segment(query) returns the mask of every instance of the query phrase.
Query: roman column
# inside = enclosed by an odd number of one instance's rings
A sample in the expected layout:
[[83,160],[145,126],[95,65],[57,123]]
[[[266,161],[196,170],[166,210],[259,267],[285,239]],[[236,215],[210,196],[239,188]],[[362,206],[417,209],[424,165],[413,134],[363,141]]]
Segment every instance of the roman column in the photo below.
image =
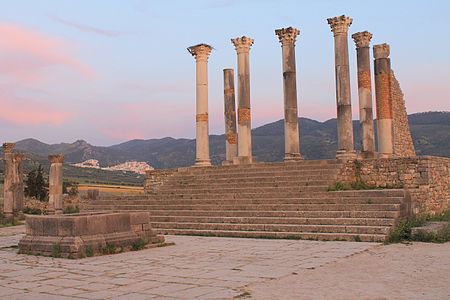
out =
[[8,219],[13,218],[14,214],[14,187],[13,189],[14,181],[14,164],[13,159],[14,155],[12,151],[15,146],[15,143],[3,143],[4,159],[4,183],[3,187],[4,191],[4,197],[3,212],[4,216]]
[[300,31],[298,29],[291,27],[274,30],[278,37],[282,47],[283,86],[284,96],[284,127],[285,149],[284,161],[293,161],[302,159],[300,152],[299,127],[298,122],[297,94],[296,79],[295,43],[298,35]]
[[24,202],[24,190],[23,177],[22,162],[25,158],[25,155],[21,153],[16,153],[12,155],[13,169],[13,183],[12,187],[13,193],[13,212],[15,216],[22,215],[23,206]]
[[233,159],[237,156],[238,151],[237,146],[236,113],[235,102],[234,75],[234,69],[223,69],[224,83],[224,108],[225,126],[226,148],[226,160],[223,164],[227,165],[233,163]]
[[360,133],[361,139],[361,153],[364,158],[373,158],[375,153],[374,123],[373,122],[372,95],[370,65],[370,51],[369,46],[372,36],[371,32],[366,31],[362,32],[353,33],[352,37],[356,45],[357,59],[358,94],[359,98]]
[[336,91],[337,113],[337,122],[338,148],[336,157],[339,159],[349,159],[357,157],[354,148],[351,103],[350,77],[349,70],[348,39],[348,29],[352,23],[352,19],[343,15],[341,16],[327,19],[328,22],[334,35],[335,61]]
[[49,179],[49,214],[62,214],[63,204],[63,171],[62,167],[63,167],[64,156],[61,154],[55,154],[53,155],[49,155],[48,158],[51,164],[50,166]]
[[209,166],[211,165],[209,153],[209,136],[208,113],[208,59],[212,50],[211,46],[204,44],[197,44],[199,45],[192,46],[188,48],[189,53],[195,58],[196,62],[196,157],[195,166]]
[[249,56],[250,49],[254,42],[254,40],[246,36],[230,39],[237,52],[238,74],[238,157],[233,160],[237,164],[245,164],[253,162],[252,153],[251,121],[250,100],[250,79]]
[[377,118],[376,122],[377,126],[378,153],[380,157],[391,157],[393,153],[393,126],[392,128],[393,115],[390,82],[391,70],[390,60],[389,56],[390,52],[390,48],[388,44],[384,43],[373,46],[375,80],[376,102]]

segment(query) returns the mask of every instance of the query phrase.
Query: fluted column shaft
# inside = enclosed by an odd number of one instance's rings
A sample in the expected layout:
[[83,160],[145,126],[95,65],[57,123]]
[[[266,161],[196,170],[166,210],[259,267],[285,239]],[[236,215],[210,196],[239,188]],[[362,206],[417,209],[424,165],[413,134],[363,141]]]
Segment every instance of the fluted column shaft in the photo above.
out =
[[358,94],[359,98],[360,133],[361,139],[361,153],[364,158],[370,158],[374,157],[375,153],[374,122],[373,121],[372,94],[370,64],[370,52],[369,46],[372,34],[366,31],[362,32],[359,32],[352,35],[356,45],[357,59]]
[[3,185],[4,194],[3,213],[6,218],[12,218],[14,209],[14,191],[13,187],[14,181],[14,164],[13,159],[14,155],[12,151],[16,143],[3,143],[4,157],[4,187]]
[[393,154],[393,109],[392,104],[390,79],[391,73],[391,65],[389,56],[390,52],[390,48],[388,44],[381,44],[373,46],[375,80],[376,98],[377,120],[376,119],[377,127],[378,153],[380,157],[391,157]]
[[275,30],[276,35],[277,35],[282,46],[283,85],[284,99],[284,124],[285,146],[285,161],[289,161],[301,159],[298,118],[296,72],[295,47],[296,38],[300,30],[290,27]]
[[351,103],[350,77],[349,68],[348,41],[348,29],[352,22],[351,18],[344,16],[337,17],[328,19],[331,29],[334,34],[335,62],[336,90],[337,114],[337,121],[338,145],[337,158],[353,158],[357,156],[354,149]]
[[212,48],[211,46],[204,44],[200,44],[188,48],[188,51],[196,58],[196,157],[195,166],[211,166],[209,151],[209,133],[208,110],[208,58],[211,52]]
[[25,158],[24,154],[20,153],[15,153],[12,158],[13,162],[13,169],[12,173],[13,179],[13,212],[15,216],[21,215],[24,212],[22,212],[24,204],[24,190],[23,177],[22,162]]
[[48,158],[50,162],[49,181],[49,214],[62,214],[63,208],[63,170],[62,165],[63,167],[64,156],[60,154],[56,154],[54,155],[50,155]]
[[233,160],[238,154],[237,138],[236,117],[235,95],[234,80],[234,69],[223,69],[224,83],[224,108],[225,126],[226,148],[226,163],[231,164]]
[[250,96],[250,78],[249,55],[250,48],[253,44],[254,40],[244,36],[243,37],[237,38],[231,40],[237,52],[238,74],[238,157],[235,161],[235,163],[253,163],[252,150],[251,123]]

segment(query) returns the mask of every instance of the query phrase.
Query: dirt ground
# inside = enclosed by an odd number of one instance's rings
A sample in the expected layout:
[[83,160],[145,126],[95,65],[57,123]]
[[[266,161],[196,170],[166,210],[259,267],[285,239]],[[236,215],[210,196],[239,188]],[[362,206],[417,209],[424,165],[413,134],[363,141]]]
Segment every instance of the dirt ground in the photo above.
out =
[[450,299],[450,243],[440,244],[415,243],[405,244],[381,245],[358,254],[327,264],[322,267],[307,269],[291,275],[260,284],[249,285],[247,290],[253,299]]

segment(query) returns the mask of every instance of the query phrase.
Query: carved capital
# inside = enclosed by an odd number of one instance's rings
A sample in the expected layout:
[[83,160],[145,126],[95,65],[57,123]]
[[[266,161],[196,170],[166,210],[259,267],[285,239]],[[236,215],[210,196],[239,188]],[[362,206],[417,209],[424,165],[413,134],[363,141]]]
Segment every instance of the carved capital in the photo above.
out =
[[386,58],[388,58],[390,54],[390,47],[388,44],[384,43],[382,44],[378,44],[373,46],[373,54],[375,59]]
[[202,60],[207,61],[210,55],[213,48],[212,47],[212,46],[205,44],[199,44],[187,48],[188,52],[197,60]]
[[52,154],[54,155],[49,155],[48,158],[50,162],[50,163],[54,164],[52,163],[63,163],[64,161],[64,155],[62,154]]
[[241,53],[245,52],[248,53],[250,49],[254,42],[254,40],[248,37],[244,36],[232,39],[231,40],[232,44],[234,45],[237,52],[237,53]]
[[289,28],[283,28],[275,30],[275,34],[278,36],[279,40],[282,45],[283,46],[292,44],[295,45],[296,39],[299,34],[300,34],[300,30],[292,27],[287,27]]
[[334,34],[334,36],[342,34],[346,34],[348,33],[348,29],[352,23],[352,18],[351,18],[344,15],[336,17],[327,19],[329,26],[330,24],[331,30]]
[[13,148],[15,147],[15,143],[3,143],[2,148],[3,146],[4,153],[12,153]]
[[364,32],[358,32],[353,34],[352,37],[356,45],[356,48],[364,48],[369,47],[370,42],[372,38],[372,34],[371,33],[367,31],[362,31]]
[[20,162],[24,160],[25,159],[25,155],[22,153],[15,153],[13,156],[13,161],[16,162]]

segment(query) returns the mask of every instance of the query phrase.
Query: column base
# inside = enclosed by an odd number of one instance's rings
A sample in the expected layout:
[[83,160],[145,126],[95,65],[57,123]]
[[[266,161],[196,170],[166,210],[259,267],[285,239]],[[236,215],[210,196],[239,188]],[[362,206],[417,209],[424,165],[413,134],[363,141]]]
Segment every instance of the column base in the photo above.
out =
[[224,161],[223,161],[221,165],[224,166],[228,166],[233,165],[233,160],[226,160]]
[[393,156],[393,154],[383,153],[377,153],[377,158],[392,158]]
[[378,153],[370,151],[365,151],[361,152],[358,156],[358,158],[365,159],[371,159],[376,158],[378,157]]
[[300,153],[286,153],[284,158],[284,162],[292,162],[299,161],[304,159]]
[[357,155],[355,150],[350,151],[344,150],[338,150],[336,154],[336,159],[341,160],[352,160],[357,158]]
[[249,156],[240,156],[233,158],[233,164],[236,165],[242,165],[255,163],[253,157]]
[[12,213],[5,213],[3,214],[4,218],[3,216],[3,221],[1,222],[9,223],[13,221],[14,219],[14,214]]
[[197,159],[194,166],[197,167],[206,167],[211,166],[211,162],[210,159]]

